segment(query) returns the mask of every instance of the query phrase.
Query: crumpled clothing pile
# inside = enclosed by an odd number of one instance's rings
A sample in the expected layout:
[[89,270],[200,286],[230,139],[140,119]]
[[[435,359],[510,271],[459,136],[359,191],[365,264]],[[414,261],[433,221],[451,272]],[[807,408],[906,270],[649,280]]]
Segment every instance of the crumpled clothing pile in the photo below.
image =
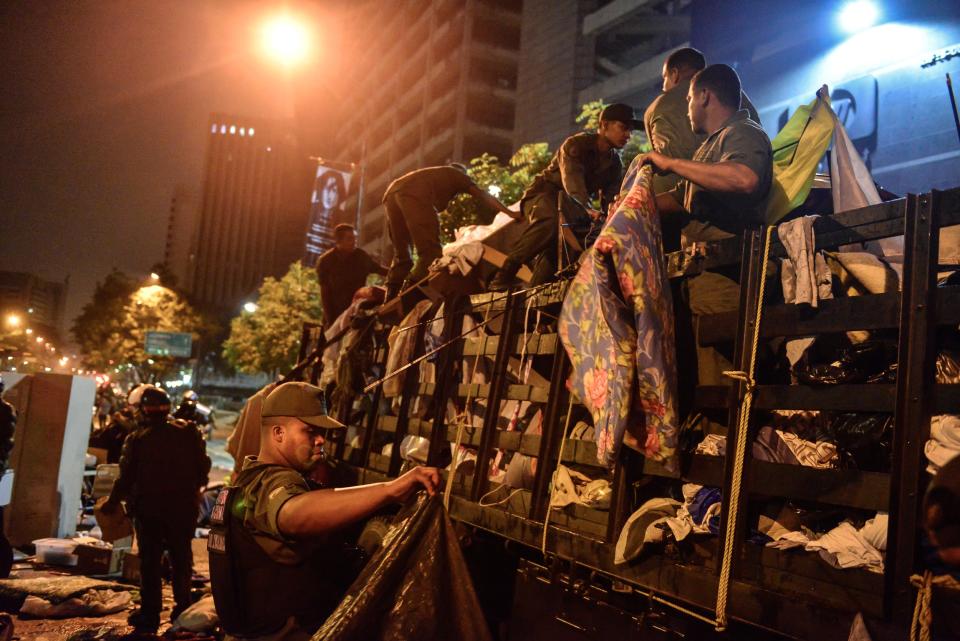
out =
[[[934,415],[931,420],[930,437],[924,447],[924,451],[928,460],[927,473],[936,474],[940,468],[960,453],[960,415]],[[953,354],[946,352],[941,352],[938,356],[936,367],[936,382],[940,384],[953,384],[960,383],[960,364]]]
[[688,483],[682,486],[683,503],[667,498],[655,498],[646,502],[630,516],[622,529],[615,548],[614,564],[623,564],[639,556],[646,544],[664,542],[668,533],[677,541],[682,541],[693,534],[716,534],[719,527],[719,517],[722,506],[722,496],[719,488],[704,487],[698,484]]
[[456,232],[456,240],[443,246],[443,255],[430,265],[430,271],[446,271],[452,274],[468,275],[481,260],[484,253],[483,242],[490,236],[496,233],[509,224],[513,223],[514,219],[500,211],[489,225],[472,225],[460,228]]
[[591,479],[585,475],[561,464],[557,468],[554,474],[552,490],[550,494],[550,507],[559,509],[572,504],[577,504],[594,509],[605,510],[609,509],[612,491],[609,481],[605,479]]
[[875,517],[869,520],[859,529],[849,520],[843,522],[825,534],[819,535],[808,530],[791,531],[770,537],[775,539],[766,546],[785,550],[801,547],[806,550],[816,552],[829,564],[837,569],[863,568],[875,572],[883,572],[884,553],[886,549],[888,520],[888,514],[879,511]]

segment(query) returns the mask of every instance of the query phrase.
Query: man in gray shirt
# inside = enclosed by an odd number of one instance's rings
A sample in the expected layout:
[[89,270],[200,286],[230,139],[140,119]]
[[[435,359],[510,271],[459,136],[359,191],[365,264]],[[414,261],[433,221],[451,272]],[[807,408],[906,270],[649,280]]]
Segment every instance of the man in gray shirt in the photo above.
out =
[[[661,215],[684,214],[690,219],[684,228],[684,237],[694,241],[716,240],[736,234],[763,221],[770,195],[772,180],[772,149],[768,136],[741,106],[741,89],[739,77],[730,66],[719,64],[709,66],[692,76],[687,96],[688,116],[693,132],[708,136],[690,159],[668,156],[655,150],[640,158],[638,162],[649,162],[661,171],[674,173],[682,179],[674,189],[658,194],[656,198]],[[702,315],[736,309],[739,296],[736,283],[722,274],[705,273],[687,281],[688,299],[696,328]],[[729,383],[720,373],[734,368],[711,348],[698,348],[699,382],[705,386]]]
[[[692,159],[697,150],[707,137],[705,133],[696,133],[691,126],[687,113],[687,97],[692,76],[707,66],[703,54],[696,49],[687,47],[676,50],[665,59],[662,69],[662,94],[651,103],[644,114],[644,128],[653,150],[672,158]],[[661,219],[665,251],[676,251],[680,245],[680,227],[689,221],[680,216],[668,216]],[[675,173],[659,172],[653,176],[653,189],[655,193],[662,193],[676,187],[681,177]],[[760,123],[759,116],[746,94],[741,91],[741,108],[747,111],[754,122]]]

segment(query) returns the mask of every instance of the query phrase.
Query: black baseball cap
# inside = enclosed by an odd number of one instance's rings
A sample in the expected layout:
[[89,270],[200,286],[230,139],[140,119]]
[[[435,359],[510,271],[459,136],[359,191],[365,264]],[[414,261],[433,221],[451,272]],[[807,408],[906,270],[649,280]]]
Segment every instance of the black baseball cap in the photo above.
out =
[[600,114],[600,121],[618,121],[623,123],[634,129],[642,128],[643,124],[642,121],[636,119],[634,109],[629,105],[622,103],[615,103],[605,107]]

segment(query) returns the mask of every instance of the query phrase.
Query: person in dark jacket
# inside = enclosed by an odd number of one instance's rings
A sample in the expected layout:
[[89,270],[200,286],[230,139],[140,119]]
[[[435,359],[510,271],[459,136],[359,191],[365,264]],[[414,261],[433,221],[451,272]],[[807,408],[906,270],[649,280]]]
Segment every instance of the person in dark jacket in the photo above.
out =
[[171,616],[172,621],[190,605],[190,582],[192,571],[191,542],[197,522],[200,492],[207,482],[211,463],[205,449],[205,443],[195,425],[169,416],[171,403],[167,392],[150,385],[143,392],[140,401],[140,428],[129,435],[124,443],[120,461],[120,474],[102,510],[107,513],[114,512],[123,500],[134,522],[141,558],[141,607],[127,619],[138,631],[151,632],[157,630],[162,605],[161,559],[164,549],[168,550],[172,567],[172,578],[175,607]]
[[[14,444],[14,437],[17,419],[15,408],[9,403],[3,400],[4,384],[2,377],[0,377],[0,478],[5,473]],[[13,550],[5,534],[3,526],[3,507],[0,505],[0,578],[8,578],[13,562]]]
[[[601,113],[599,127],[596,133],[581,132],[566,139],[549,164],[537,177],[521,197],[521,210],[530,224],[514,245],[503,265],[490,284],[491,291],[502,291],[508,288],[522,265],[535,259],[532,284],[536,285],[551,281],[557,269],[557,239],[561,214],[558,204],[558,195],[565,193],[594,221],[598,223],[618,195],[623,169],[618,151],[627,144],[633,130],[641,125],[630,106],[618,103],[605,107]],[[595,210],[591,204],[591,197],[596,196],[601,200],[601,210]]]
[[339,224],[335,230],[335,246],[321,255],[317,261],[316,270],[320,287],[324,327],[329,328],[352,303],[354,294],[365,285],[369,274],[387,275],[387,269],[374,260],[365,250],[357,247],[357,240],[355,228],[348,224]]

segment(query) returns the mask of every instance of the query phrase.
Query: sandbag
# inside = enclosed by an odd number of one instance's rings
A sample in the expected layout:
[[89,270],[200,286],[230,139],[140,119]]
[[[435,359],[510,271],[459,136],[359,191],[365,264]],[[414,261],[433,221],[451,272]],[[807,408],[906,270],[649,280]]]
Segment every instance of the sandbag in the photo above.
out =
[[115,592],[109,589],[98,590],[94,589],[63,601],[55,602],[33,595],[28,595],[19,611],[20,617],[45,618],[65,618],[102,616],[122,611],[129,607],[133,599],[128,591]]
[[401,510],[378,552],[368,563],[348,590],[342,602],[313,636],[311,641],[405,641],[411,639],[456,639],[460,641],[492,641],[452,525],[438,497],[428,498],[422,493],[416,501]]
[[219,619],[215,606],[212,594],[206,595],[181,613],[173,623],[172,629],[175,631],[184,630],[194,632],[206,632],[214,630],[219,623]]

